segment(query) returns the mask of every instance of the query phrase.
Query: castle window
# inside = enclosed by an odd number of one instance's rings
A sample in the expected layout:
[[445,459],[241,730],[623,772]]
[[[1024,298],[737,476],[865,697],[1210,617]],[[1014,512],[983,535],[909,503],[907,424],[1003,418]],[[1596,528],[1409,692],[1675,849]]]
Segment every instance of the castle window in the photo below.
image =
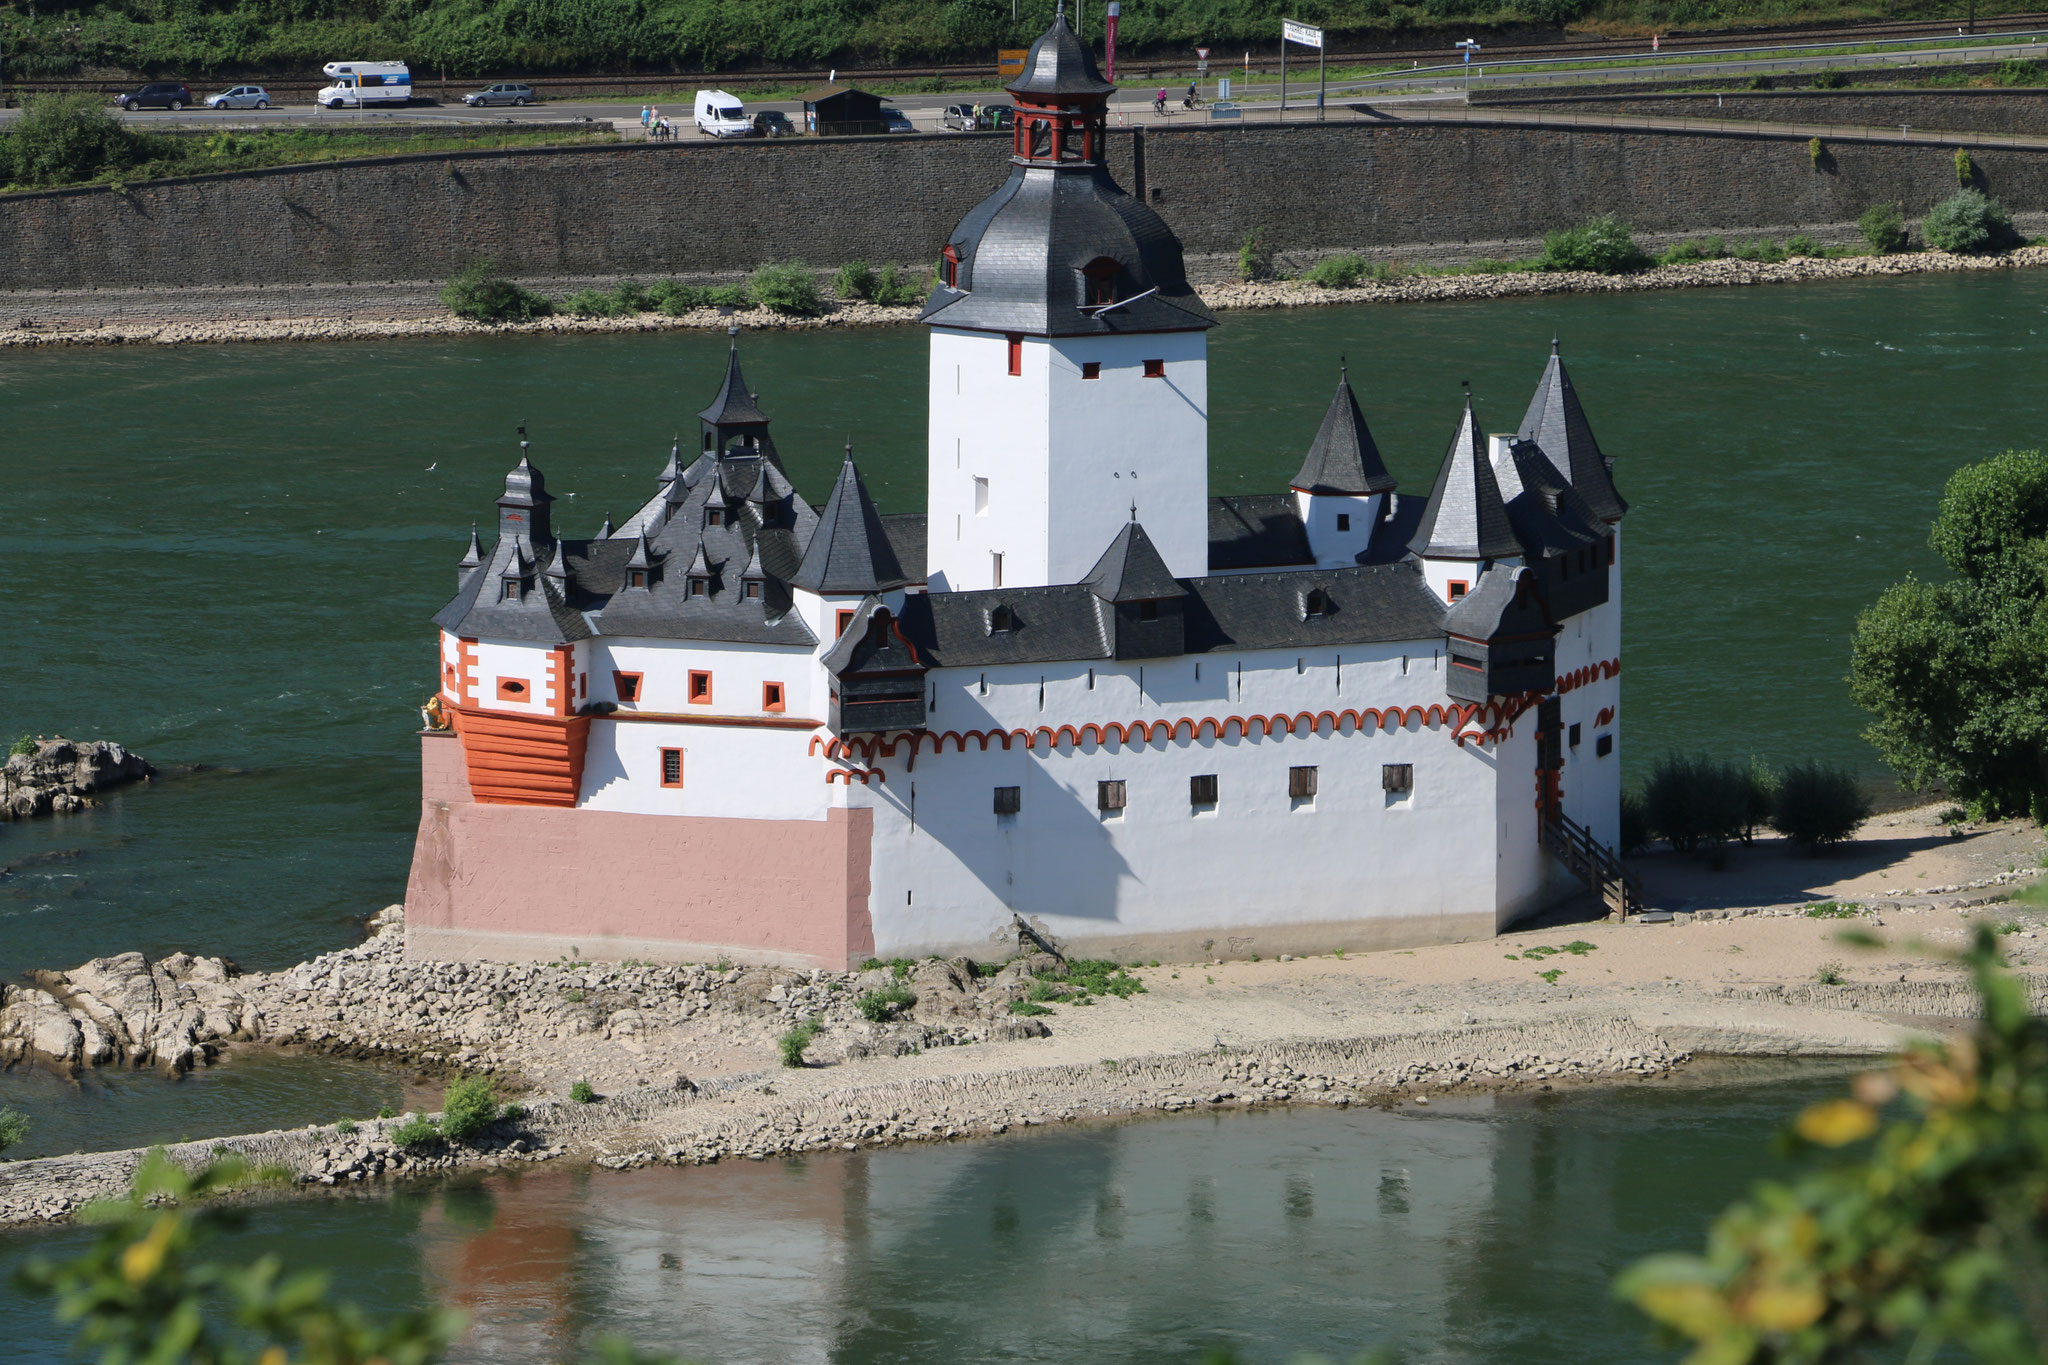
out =
[[706,526],[711,527],[722,527],[725,523],[725,513],[723,508],[709,507],[706,511]]
[[1465,580],[1451,580],[1448,584],[1447,589],[1448,601],[1455,602],[1461,600],[1469,590],[1469,582]]
[[628,586],[634,588],[645,588],[647,584],[647,574],[645,569],[633,569],[628,572]]
[[998,816],[1015,816],[1021,811],[1021,788],[1017,786],[999,786],[994,789],[994,813]]
[[1017,620],[1011,608],[1005,605],[999,605],[991,610],[989,617],[989,631],[991,635],[1013,632],[1017,627]]
[[1143,373],[1145,378],[1165,378],[1165,363],[1163,359],[1145,359],[1143,363]]
[[1105,780],[1098,782],[1098,810],[1105,812],[1120,812],[1126,808],[1126,784],[1124,780]]
[[780,713],[785,710],[784,693],[784,685],[780,682],[764,682],[762,707],[765,712]]
[[710,431],[706,431],[703,435],[703,448],[706,452],[713,450],[714,437],[714,433]]
[[941,255],[941,274],[943,284],[949,288],[958,289],[958,275],[961,258],[957,247],[949,243],[943,249]]
[[1213,774],[1191,776],[1190,781],[1190,803],[1194,806],[1214,806],[1218,800],[1218,777]]
[[1382,769],[1382,784],[1384,792],[1407,793],[1413,790],[1413,764],[1385,764]]
[[496,679],[496,695],[499,700],[518,702],[528,700],[528,684],[525,680],[502,678]]
[[1001,552],[992,552],[991,556],[992,562],[992,587],[1000,589],[1003,585],[1003,556]]
[[693,598],[708,595],[709,581],[707,577],[701,576],[691,576],[688,581],[689,596]]
[[1567,743],[1569,747],[1577,748],[1581,742],[1581,724],[1574,723],[1569,726]]
[[639,696],[642,674],[638,672],[627,672],[614,670],[613,675],[616,694],[621,703],[637,703]]
[[1607,757],[1613,752],[1613,737],[1610,733],[1596,738],[1596,757]]
[[759,599],[762,595],[762,584],[760,580],[750,579],[745,581],[744,588],[744,596],[749,599]]
[[1115,302],[1115,279],[1119,264],[1111,258],[1099,257],[1082,267],[1084,307],[1102,307]]
[[1616,562],[1617,546],[1615,538],[1609,536],[1606,545],[1607,557],[1606,562],[1611,568]]
[[1101,373],[1101,363],[1096,361],[1082,362],[1081,371],[1081,377],[1085,380],[1099,380]]
[[839,609],[836,614],[835,638],[844,634],[856,613],[854,609]]
[[1317,794],[1318,784],[1318,769],[1314,766],[1295,766],[1289,768],[1288,793],[1290,797],[1297,800],[1314,798]]
[[1350,531],[1350,513],[1338,513],[1336,519],[1336,528],[1338,532],[1345,533]]
[[1156,621],[1158,617],[1159,605],[1156,601],[1145,601],[1139,604],[1139,620],[1148,622]]
[[1023,345],[1023,338],[1021,334],[1007,334],[1007,373],[1012,376],[1022,376]]
[[1329,616],[1334,613],[1334,605],[1328,593],[1320,588],[1309,590],[1303,601],[1303,615],[1305,619]]
[[455,687],[457,680],[456,670],[453,665],[444,663],[444,685],[451,688]]
[[988,513],[989,501],[989,478],[977,476],[973,479],[974,510],[977,516],[984,516]]
[[712,672],[693,670],[688,673],[688,699],[690,703],[708,705],[713,701]]
[[501,601],[518,601],[520,596],[520,580],[514,577],[504,579],[501,588]]
[[665,788],[679,788],[683,786],[683,750],[676,748],[664,748],[660,750],[661,760],[661,785]]

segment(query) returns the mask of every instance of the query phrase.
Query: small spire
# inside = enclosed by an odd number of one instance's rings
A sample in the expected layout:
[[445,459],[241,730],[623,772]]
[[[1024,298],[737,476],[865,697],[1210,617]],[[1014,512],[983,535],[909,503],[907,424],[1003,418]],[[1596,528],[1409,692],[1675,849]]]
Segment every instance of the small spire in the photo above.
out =
[[569,580],[566,548],[558,541],[555,553],[546,572],[546,577],[565,587]]
[[528,455],[530,447],[530,442],[527,437],[526,425],[522,424],[517,427],[522,458],[521,463],[524,464],[528,462]]
[[1065,23],[1064,0],[1058,0],[1056,11],[1056,22]]
[[1463,390],[1465,406],[1468,412],[1472,409],[1473,398],[1470,378],[1461,379]]
[[1560,354],[1560,343],[1558,333],[1554,330],[1551,342],[1551,353],[1554,358]]
[[607,515],[604,520],[597,538],[602,540],[611,539],[615,532],[614,524],[611,518]]
[[1134,499],[1130,505],[1130,521],[1135,524],[1137,520],[1137,509]]
[[1346,356],[1340,353],[1340,379],[1344,382],[1348,383],[1348,362]]
[[472,521],[468,546],[459,567],[466,570],[474,568],[481,564],[482,558],[476,523]]

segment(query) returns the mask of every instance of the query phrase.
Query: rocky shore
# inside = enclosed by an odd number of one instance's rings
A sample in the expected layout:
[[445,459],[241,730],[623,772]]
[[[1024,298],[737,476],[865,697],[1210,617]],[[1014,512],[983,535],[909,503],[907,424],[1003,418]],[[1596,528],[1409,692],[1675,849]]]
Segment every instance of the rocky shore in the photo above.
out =
[[[1406,302],[1744,286],[1970,271],[2029,269],[2048,265],[2048,246],[2029,246],[1996,256],[1958,256],[1936,251],[1829,259],[1801,258],[1775,263],[1721,259],[1658,267],[1625,276],[1583,272],[1529,272],[1459,275],[1411,275],[1332,290],[1297,280],[1200,284],[1197,292],[1215,309],[1265,309],[1352,303]],[[790,317],[755,308],[728,315],[710,307],[675,316],[652,312],[621,318],[555,316],[528,323],[491,326],[428,311],[393,317],[323,316],[315,309],[291,317],[188,319],[167,316],[153,319],[144,307],[96,327],[25,327],[0,332],[0,349],[105,345],[178,345],[231,342],[355,340],[423,336],[509,336],[723,329],[734,324],[751,329],[797,330],[899,325],[916,322],[920,308],[833,302],[817,317]],[[418,288],[424,300],[438,287],[422,282]]]
[[96,805],[93,794],[136,781],[153,779],[158,771],[144,759],[116,743],[101,741],[78,743],[61,737],[28,740],[28,751],[11,753],[0,767],[0,823],[88,809]]

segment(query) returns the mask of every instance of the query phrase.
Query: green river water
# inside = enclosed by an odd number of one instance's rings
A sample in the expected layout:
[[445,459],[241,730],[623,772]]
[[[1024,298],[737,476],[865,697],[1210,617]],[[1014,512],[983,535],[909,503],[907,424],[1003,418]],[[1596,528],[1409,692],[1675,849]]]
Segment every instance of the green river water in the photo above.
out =
[[[248,967],[274,967],[356,940],[363,915],[401,896],[417,808],[416,707],[435,684],[431,614],[451,590],[469,521],[488,518],[525,422],[566,533],[588,534],[650,493],[673,432],[688,434],[719,380],[722,336],[662,334],[21,353],[0,361],[0,729],[122,739],[168,771],[85,816],[0,828],[0,978],[126,949],[227,953]],[[1212,336],[1212,489],[1279,490],[1298,464],[1346,354],[1369,421],[1404,489],[1424,493],[1451,434],[1465,377],[1490,430],[1516,425],[1555,331],[1629,500],[1624,754],[1632,772],[1668,746],[1774,759],[1822,755],[1879,775],[1841,683],[1854,613],[1904,572],[1938,572],[1924,538],[1943,481],[1959,463],[2044,439],[2048,273],[2004,272],[1806,286],[1234,314]],[[921,331],[751,333],[743,355],[800,489],[821,500],[849,436],[884,511],[921,505],[925,358]],[[69,1083],[0,1074],[0,1097],[36,1118],[24,1155],[200,1136],[365,1113],[409,1098],[402,1071],[257,1053],[178,1086],[131,1075]],[[251,1235],[287,1236],[325,1225],[371,1280],[439,1285],[440,1260],[495,1241],[465,1232],[502,1185],[481,1191],[269,1211]],[[838,1277],[934,1275],[904,1319],[805,1318],[780,1359],[909,1359],[940,1306],[979,1292],[909,1226],[901,1266],[889,1238],[862,1242],[867,1262],[840,1264],[833,1235],[806,1233]],[[1692,1232],[1693,1177],[1667,1174],[1660,1155],[1631,1179],[1571,1254],[1612,1263],[1614,1239]],[[533,1176],[499,1210],[552,1200],[564,1240],[560,1322],[619,1314],[602,1261],[578,1262],[592,1183]],[[1440,1271],[1509,1344],[1513,1315],[1491,1305],[1514,1255],[1451,1221],[1430,1235]],[[1257,1305],[1233,1311],[1255,1342],[1362,1342],[1367,1323],[1299,1316],[1280,1258]],[[1095,1318],[1047,1282],[988,1323],[985,1356],[1005,1356],[1043,1318],[1086,1340]],[[1099,1198],[1051,1162],[1037,1191],[982,1228]],[[1569,1149],[1577,1114],[1620,1123],[1637,1101],[1610,1097],[1513,1131]],[[1162,1303],[1187,1300],[1181,1256],[1218,1256],[1229,1241],[1180,1248],[1162,1234]],[[1158,1124],[1073,1140],[1108,1168],[1137,1134],[1192,1131]],[[849,1160],[846,1170],[940,1169],[950,1157],[919,1153]],[[633,1281],[654,1327],[673,1306],[644,1266]],[[1580,1340],[1539,1294],[1528,1307],[1558,1344]],[[1272,1247],[1314,1247],[1287,1237],[1331,1224],[1277,1220]],[[992,1145],[994,1168],[1054,1146]],[[1260,1137],[1230,1161],[1275,1170]],[[1685,1123],[1718,1123],[1718,1100],[1683,1111]],[[1519,1271],[1552,1254],[1527,1232]],[[1272,1136],[1293,1119],[1214,1130]],[[1557,1204],[1552,1231],[1587,1212],[1570,1199]],[[1108,1357],[1144,1358],[1131,1334]],[[1460,1314],[1442,1332],[1479,1331]]]

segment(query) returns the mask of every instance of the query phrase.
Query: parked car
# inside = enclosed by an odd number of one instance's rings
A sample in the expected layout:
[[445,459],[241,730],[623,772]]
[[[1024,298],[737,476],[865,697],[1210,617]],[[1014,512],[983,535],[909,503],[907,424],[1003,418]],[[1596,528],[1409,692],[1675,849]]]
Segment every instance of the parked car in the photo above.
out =
[[213,109],[240,109],[244,108],[267,109],[271,107],[271,101],[264,87],[253,85],[238,86],[205,99],[205,107]]
[[753,117],[753,135],[770,138],[788,137],[798,135],[798,130],[784,112],[773,110],[764,110],[756,113]]
[[188,86],[174,82],[157,82],[144,85],[134,92],[118,94],[115,102],[124,110],[156,107],[176,111],[192,105],[194,101]]
[[473,107],[481,107],[499,104],[522,106],[535,102],[538,97],[533,87],[529,85],[516,83],[498,83],[463,97],[463,104]]
[[1013,126],[1015,111],[1012,105],[989,105],[982,108],[982,128],[990,130],[1008,130]]
[[942,114],[941,123],[944,128],[961,131],[973,131],[979,129],[979,121],[973,106],[968,104],[956,104],[945,108]]
[[[957,104],[944,109],[940,124],[946,128],[962,131],[982,131],[1008,128],[1012,126],[1014,107],[1009,105],[987,105],[978,107],[970,104]],[[885,115],[894,111],[884,110]]]
[[737,98],[724,91],[710,90],[695,93],[694,114],[697,129],[715,138],[751,136],[754,131],[754,124]]
[[898,109],[884,106],[879,110],[885,133],[911,133],[916,131],[911,121]]

